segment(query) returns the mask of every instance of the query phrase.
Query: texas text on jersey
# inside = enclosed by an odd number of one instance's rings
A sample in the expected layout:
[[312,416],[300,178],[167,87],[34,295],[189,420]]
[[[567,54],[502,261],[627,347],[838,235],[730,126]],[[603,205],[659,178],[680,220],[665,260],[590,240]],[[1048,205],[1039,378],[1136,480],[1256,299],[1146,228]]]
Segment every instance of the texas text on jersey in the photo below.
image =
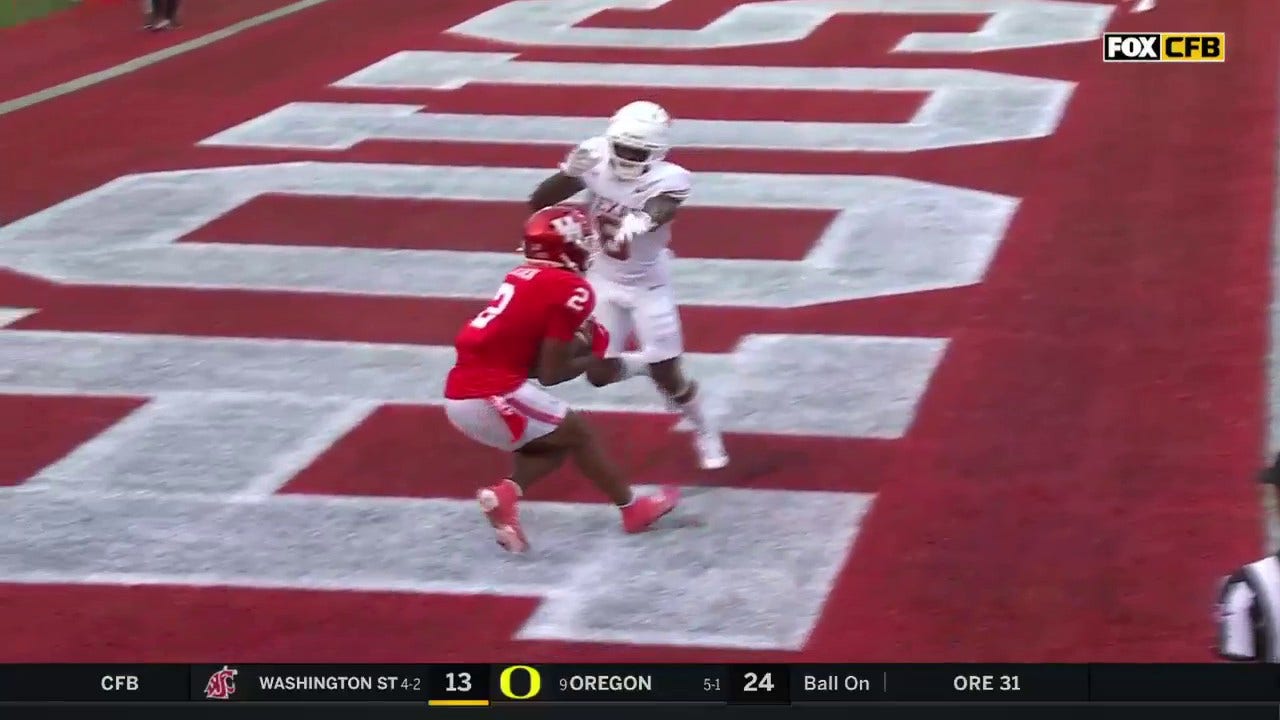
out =
[[588,139],[581,146],[601,159],[595,166],[582,174],[581,179],[587,191],[587,211],[599,232],[603,250],[593,261],[591,275],[593,282],[598,279],[626,285],[651,287],[670,283],[670,254],[668,249],[671,239],[671,223],[666,223],[621,242],[616,233],[627,214],[642,211],[649,200],[663,195],[682,202],[690,195],[692,184],[691,174],[683,167],[663,160],[648,163],[636,179],[619,179],[611,165],[608,139],[602,136]]

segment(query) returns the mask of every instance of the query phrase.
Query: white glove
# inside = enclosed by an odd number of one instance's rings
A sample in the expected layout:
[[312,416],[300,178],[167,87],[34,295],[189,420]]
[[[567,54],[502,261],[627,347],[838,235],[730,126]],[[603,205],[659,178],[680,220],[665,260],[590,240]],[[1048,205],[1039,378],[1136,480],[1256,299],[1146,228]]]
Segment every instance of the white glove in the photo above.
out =
[[654,226],[653,221],[649,215],[643,212],[633,212],[623,217],[613,238],[618,244],[625,244],[630,242],[636,237],[652,230]]
[[559,166],[559,171],[566,176],[573,178],[578,178],[598,164],[601,158],[589,148],[583,145],[579,145],[570,152]]

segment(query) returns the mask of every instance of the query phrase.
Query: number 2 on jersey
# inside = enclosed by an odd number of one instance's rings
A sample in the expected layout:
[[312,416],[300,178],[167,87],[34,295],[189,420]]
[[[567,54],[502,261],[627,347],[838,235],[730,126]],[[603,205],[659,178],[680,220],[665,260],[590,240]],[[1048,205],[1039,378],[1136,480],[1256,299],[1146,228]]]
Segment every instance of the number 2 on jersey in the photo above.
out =
[[590,297],[591,293],[586,287],[578,287],[565,303],[566,307],[576,312],[581,312],[586,309],[586,304]]
[[[473,328],[484,328],[507,308],[515,293],[515,286],[509,283],[503,283],[499,288],[491,304],[482,311],[468,324]],[[582,312],[591,296],[591,291],[585,287],[578,287],[565,302],[565,306],[576,312]]]
[[491,304],[477,315],[470,323],[471,328],[484,328],[507,308],[515,293],[515,287],[509,283],[503,283],[499,288]]

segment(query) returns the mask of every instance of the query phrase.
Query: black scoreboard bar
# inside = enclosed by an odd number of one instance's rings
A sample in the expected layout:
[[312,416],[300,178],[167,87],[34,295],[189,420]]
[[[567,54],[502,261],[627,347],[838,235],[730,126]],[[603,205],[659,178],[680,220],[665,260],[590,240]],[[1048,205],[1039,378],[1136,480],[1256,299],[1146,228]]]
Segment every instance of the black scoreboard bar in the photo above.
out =
[[0,664],[0,703],[61,702],[397,702],[449,707],[551,703],[655,703],[771,706],[776,705],[889,703],[1155,703],[1224,702],[1280,704],[1280,666],[1253,664],[1158,665],[1090,664],[944,665],[938,664],[742,665],[565,665],[532,663],[452,665],[271,665],[225,663],[202,665],[144,665]]

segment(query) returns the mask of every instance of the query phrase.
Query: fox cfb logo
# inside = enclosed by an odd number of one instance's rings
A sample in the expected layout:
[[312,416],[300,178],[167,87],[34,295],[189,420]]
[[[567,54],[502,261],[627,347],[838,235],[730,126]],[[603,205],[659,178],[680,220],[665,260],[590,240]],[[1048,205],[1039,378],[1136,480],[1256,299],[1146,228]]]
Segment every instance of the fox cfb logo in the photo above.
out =
[[536,668],[526,665],[515,665],[504,668],[499,675],[499,689],[503,696],[511,700],[528,700],[536,698],[542,690],[542,679],[540,673]]
[[1226,58],[1225,33],[1104,33],[1104,62],[1224,62]]

